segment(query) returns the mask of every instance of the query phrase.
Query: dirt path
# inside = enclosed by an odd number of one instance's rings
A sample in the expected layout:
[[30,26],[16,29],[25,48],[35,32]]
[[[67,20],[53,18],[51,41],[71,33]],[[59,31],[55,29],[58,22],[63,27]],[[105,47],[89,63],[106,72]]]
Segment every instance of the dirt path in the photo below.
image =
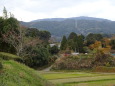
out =
[[52,66],[49,67],[42,70],[41,71],[45,72],[49,72],[52,67]]

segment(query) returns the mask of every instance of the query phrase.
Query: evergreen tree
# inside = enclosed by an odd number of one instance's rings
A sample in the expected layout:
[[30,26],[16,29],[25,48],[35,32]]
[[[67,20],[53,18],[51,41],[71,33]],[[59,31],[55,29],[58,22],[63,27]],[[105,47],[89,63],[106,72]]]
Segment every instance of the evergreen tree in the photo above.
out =
[[3,18],[6,19],[8,18],[7,11],[5,7],[4,6],[3,13]]
[[76,52],[76,48],[78,48],[77,38],[77,34],[73,32],[71,32],[68,38],[68,43],[69,49],[70,49]]
[[78,41],[78,36],[76,38],[75,36],[73,40],[74,40],[73,50],[76,52],[79,52],[79,48]]
[[79,35],[77,41],[78,46],[76,47],[78,47],[77,51],[81,53],[84,52],[84,48],[83,50],[84,44],[84,36],[83,35]]
[[77,34],[73,32],[71,32],[68,38],[68,40],[73,39],[78,36],[77,35]]
[[68,42],[67,42],[69,49],[73,50],[75,52],[84,52],[84,48],[83,50],[84,44],[84,38],[86,38],[82,35],[77,36],[77,34],[73,32],[71,33],[70,34],[68,38]]
[[61,42],[61,47],[60,48],[61,50],[65,50],[67,47],[67,41],[66,36],[63,36],[63,38]]

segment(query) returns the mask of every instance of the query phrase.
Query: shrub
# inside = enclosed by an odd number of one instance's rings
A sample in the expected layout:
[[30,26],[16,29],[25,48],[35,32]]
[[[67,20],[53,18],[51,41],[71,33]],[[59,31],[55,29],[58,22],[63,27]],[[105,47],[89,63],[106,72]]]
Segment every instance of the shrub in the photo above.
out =
[[24,64],[28,65],[30,67],[34,68],[43,66],[48,64],[48,62],[50,58],[49,59],[50,53],[49,55],[48,49],[42,46],[37,46],[39,47],[32,47],[30,48],[31,52],[30,51],[29,55],[24,58]]
[[106,67],[110,67],[110,63],[108,61],[106,64]]
[[54,56],[50,56],[49,60],[49,64],[50,64],[54,63],[57,58],[58,60],[58,55],[52,55]]
[[49,52],[54,55],[55,53],[56,55],[59,51],[58,46],[55,45],[49,49]]
[[90,58],[82,58],[82,59],[76,56],[70,56],[66,57],[62,57],[58,58],[52,67],[52,69],[57,70],[63,70],[61,69],[66,70],[70,70],[83,69],[91,69],[92,60],[94,59]]
[[93,62],[92,61],[92,66],[96,67],[99,66],[104,66],[111,67],[115,65],[114,62],[115,64],[114,60],[115,61],[113,57],[111,55],[102,53],[97,53]]

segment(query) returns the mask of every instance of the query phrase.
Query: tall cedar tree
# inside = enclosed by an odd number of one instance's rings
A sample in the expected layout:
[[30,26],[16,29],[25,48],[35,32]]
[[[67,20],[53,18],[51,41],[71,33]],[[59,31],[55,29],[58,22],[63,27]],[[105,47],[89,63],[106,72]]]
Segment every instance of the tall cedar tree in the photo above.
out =
[[77,34],[73,32],[71,32],[68,38],[68,40],[73,39],[78,36],[77,35]]
[[63,38],[61,42],[61,47],[60,48],[61,50],[65,50],[67,47],[67,41],[66,36],[63,36]]
[[76,48],[78,48],[77,39],[77,34],[73,32],[71,32],[68,38],[68,45],[69,49],[76,51]]
[[77,51],[81,53],[85,52],[84,51],[83,47],[84,49],[84,36],[83,35],[79,35],[77,41],[78,47]]
[[3,13],[3,18],[6,19],[8,18],[7,11],[5,7],[4,6]]
[[76,52],[84,52],[84,48],[83,50],[84,44],[84,36],[82,35],[77,36],[77,34],[73,32],[71,32],[68,38],[68,43],[67,41],[68,45],[69,49],[70,49]]

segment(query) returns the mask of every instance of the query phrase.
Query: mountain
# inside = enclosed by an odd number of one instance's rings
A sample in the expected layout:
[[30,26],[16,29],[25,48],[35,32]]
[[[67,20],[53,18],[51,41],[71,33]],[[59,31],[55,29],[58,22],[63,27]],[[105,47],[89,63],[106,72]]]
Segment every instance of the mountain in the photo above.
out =
[[94,20],[101,21],[105,20],[110,21],[106,19],[98,18],[91,17],[79,16],[81,17],[77,17],[65,18],[51,18],[41,19],[30,21],[32,22],[45,21],[63,21],[67,19],[82,20]]
[[82,34],[87,35],[89,33],[105,33],[110,34],[115,33],[115,21],[113,21],[105,19],[100,18],[88,17],[80,16],[82,17],[63,18],[56,18],[42,19],[36,20],[29,22],[21,22],[21,24],[26,26],[29,27],[33,27],[37,28],[41,30],[46,30],[50,32],[51,32],[52,35],[58,37],[62,37],[64,35],[68,36],[71,32],[76,32],[78,34]]
[[35,22],[44,21],[62,21],[66,19],[67,18],[47,18],[45,19],[40,19],[31,21],[31,22]]

